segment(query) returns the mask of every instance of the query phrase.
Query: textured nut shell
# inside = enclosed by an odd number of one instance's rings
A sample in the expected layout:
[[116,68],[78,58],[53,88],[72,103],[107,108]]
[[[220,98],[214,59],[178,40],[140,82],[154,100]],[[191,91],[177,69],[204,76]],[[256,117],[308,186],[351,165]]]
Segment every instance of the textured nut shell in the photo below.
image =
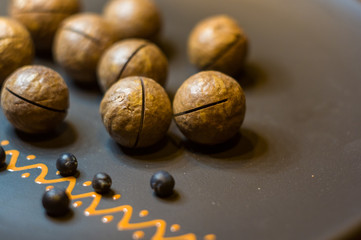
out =
[[144,147],[152,145],[162,139],[165,135],[169,128],[172,118],[172,112],[171,103],[167,94],[163,88],[157,83],[151,79],[147,78],[143,78],[145,91],[145,103],[144,118],[143,127],[141,131],[141,135],[139,140],[138,147]]
[[79,0],[34,0],[30,1],[16,0],[11,0],[9,8],[9,15],[22,23],[29,31],[38,50],[51,50],[51,48],[56,31],[64,19],[73,14],[79,12],[81,4]]
[[241,87],[233,78],[219,72],[213,71],[205,71],[194,75],[185,81],[178,90],[175,96],[173,104],[173,113],[177,114],[213,103],[227,99],[227,101],[213,106],[179,116],[175,116],[175,122],[183,134],[191,140],[198,143],[211,145],[221,143],[229,139],[237,133],[244,120],[245,112],[245,96]]
[[145,38],[150,39],[157,35],[160,31],[162,22],[160,14],[158,8],[152,0],[114,0],[108,2],[104,9],[103,13],[104,17],[113,22],[117,31],[118,39],[133,38]]
[[206,19],[200,22],[192,31],[188,41],[188,53],[190,61],[199,68],[204,70],[209,69],[220,71],[226,74],[233,75],[237,74],[241,69],[246,57],[248,49],[248,41],[243,31],[234,20],[225,15],[221,15]]
[[102,101],[101,100],[100,111],[104,125],[111,136],[115,141],[124,146],[131,147],[135,144],[141,121],[142,103],[142,87],[140,82],[136,76],[131,78],[127,78],[117,82],[107,91]]
[[16,128],[24,132],[35,134],[38,133],[44,133],[52,130],[62,123],[66,116],[66,112],[56,112],[50,111],[40,107],[30,104],[16,97],[8,92],[3,90],[2,96],[1,97],[2,107],[4,114],[12,125]]
[[[66,111],[69,105],[69,96],[68,89],[64,81],[60,75],[54,71],[48,68],[40,66],[27,66],[18,70],[7,79],[3,87],[1,95],[1,105],[4,113],[8,120],[12,123],[14,127],[22,131],[30,133],[41,133],[50,131],[60,124],[66,118]],[[38,106],[23,100],[9,92],[7,89],[27,100],[46,107],[62,111],[62,112],[49,110],[45,108]]]
[[96,68],[103,51],[114,43],[115,37],[113,33],[113,29],[109,23],[96,14],[84,14],[77,14],[65,20],[55,36],[53,51],[55,59],[74,80],[80,82],[96,82]]
[[80,5],[81,5],[79,0],[33,0],[29,1],[19,0],[11,0],[10,2],[9,9],[10,13],[19,14],[23,13],[42,12],[69,13],[74,13],[80,10]]
[[0,86],[7,77],[14,71],[19,68],[32,62],[34,55],[34,48],[33,43],[27,30],[19,23],[15,20],[0,17]]
[[49,68],[42,66],[25,66],[12,74],[7,80],[4,85],[4,88],[7,88],[18,95],[28,100],[50,108],[61,110],[66,110],[69,105],[69,97],[68,88],[65,82],[61,76],[56,72]]
[[[113,139],[123,146],[140,148],[152,145],[159,141],[166,133],[169,127],[172,118],[171,105],[170,101],[164,89],[157,83],[151,79],[143,77],[129,77],[121,80],[114,84],[106,93],[100,105],[100,111],[104,125]],[[142,121],[143,102],[141,78],[143,80],[144,86],[144,117]]]
[[147,41],[139,39],[130,39],[121,41],[115,44],[104,53],[99,63],[97,72],[99,83],[103,90],[106,91],[113,84],[121,78],[132,76],[142,76],[150,78],[158,82],[159,84],[164,85],[168,72],[168,63],[166,57],[156,45]]

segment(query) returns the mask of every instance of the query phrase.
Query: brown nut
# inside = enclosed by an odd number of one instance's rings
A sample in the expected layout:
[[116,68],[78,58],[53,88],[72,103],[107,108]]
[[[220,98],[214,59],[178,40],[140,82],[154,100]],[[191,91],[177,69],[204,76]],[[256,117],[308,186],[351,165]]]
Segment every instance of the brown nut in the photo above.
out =
[[11,0],[9,7],[9,15],[22,23],[28,29],[35,44],[36,49],[42,51],[47,51],[51,50],[52,45],[55,33],[63,20],[69,16],[80,11],[80,4],[79,0],[39,0],[33,1],[15,0]]
[[240,85],[232,78],[222,73],[214,71],[204,71],[192,76],[185,81],[177,91],[174,99],[173,106],[174,118],[177,125],[183,134],[189,139],[197,143],[212,145],[221,143],[229,139],[237,133],[243,122],[245,114],[245,95]]
[[112,45],[116,40],[114,35],[112,26],[99,15],[88,13],[76,14],[66,19],[58,30],[54,42],[53,51],[56,62],[61,65],[70,77],[77,82],[88,83],[96,82],[96,70],[98,62],[105,49]]
[[62,77],[56,72],[49,68],[41,66],[25,66],[13,73],[6,81],[3,87],[1,95],[1,104],[4,114],[12,125],[16,128],[24,132],[31,133],[44,133],[52,130],[62,123],[66,116],[69,103],[69,97],[68,88]]
[[25,27],[18,22],[18,21],[7,18],[0,17],[0,87],[4,80],[14,71],[20,67],[30,64],[32,62],[34,55],[34,48],[33,43],[28,32]]
[[242,29],[237,24],[234,20],[229,17],[224,15],[217,16],[208,18],[198,23],[191,33],[188,42],[188,53],[190,61],[200,69],[205,70],[216,70],[224,73],[233,76],[240,72],[244,64],[248,49],[248,41],[246,36]]
[[148,41],[140,39],[130,39],[121,41],[115,44],[107,50],[105,52],[101,58],[98,67],[98,78],[99,84],[104,92],[112,85],[120,79],[130,76],[141,76],[150,78],[158,82],[159,84],[164,85],[167,77],[168,69],[168,63],[166,57],[156,45]]
[[163,138],[168,130],[172,117],[171,104],[167,94],[163,88],[158,83],[151,79],[143,77],[129,77],[120,80],[111,87],[106,93],[100,105],[100,111],[104,125],[112,138],[122,146],[132,148],[140,148],[150,146],[156,143]]
[[142,38],[151,39],[155,37],[160,32],[162,23],[161,16],[157,7],[155,3],[151,0],[114,0],[108,2],[104,9],[103,14],[105,18],[113,22],[115,26],[118,37],[118,39],[133,38]]

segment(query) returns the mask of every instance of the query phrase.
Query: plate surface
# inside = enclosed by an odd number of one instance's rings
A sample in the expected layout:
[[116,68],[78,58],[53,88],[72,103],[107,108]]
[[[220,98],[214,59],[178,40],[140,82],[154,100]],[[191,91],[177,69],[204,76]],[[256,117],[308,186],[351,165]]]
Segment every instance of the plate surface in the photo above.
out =
[[[12,172],[6,170],[0,171],[0,230],[2,239],[104,239],[131,239],[144,234],[144,239],[249,239],[320,239],[341,238],[361,224],[361,59],[361,1],[315,0],[292,1],[288,0],[257,1],[251,0],[189,0],[177,1],[157,0],[165,19],[161,47],[169,58],[170,72],[166,88],[171,98],[184,80],[198,71],[187,61],[186,46],[189,33],[195,24],[203,18],[217,14],[227,14],[235,18],[250,37],[251,51],[244,76],[240,81],[248,98],[246,118],[239,135],[224,145],[207,149],[187,142],[173,123],[166,139],[155,147],[144,152],[132,152],[121,148],[111,140],[101,123],[98,108],[102,97],[99,91],[81,89],[73,84],[63,71],[49,59],[37,58],[35,63],[52,67],[64,76],[70,88],[71,107],[65,123],[56,135],[45,137],[30,137],[14,130],[0,112],[0,138],[6,151],[12,151],[14,159],[20,152],[16,167],[32,166]],[[104,196],[97,206],[97,210],[114,209],[108,213],[101,212],[97,215],[84,216],[84,211],[95,201],[91,195],[74,201],[83,201],[69,216],[59,219],[50,218],[45,214],[41,204],[41,198],[46,186],[68,187],[68,182],[36,184],[35,179],[47,166],[48,172],[46,179],[61,179],[56,174],[55,160],[61,152],[73,152],[79,160],[79,175],[76,180],[73,195],[91,192],[91,187],[82,186],[84,182],[91,180],[95,173],[102,171],[112,176],[114,194],[120,194],[121,198],[113,201],[112,196]],[[176,197],[166,200],[155,198],[148,184],[152,173],[162,169],[171,172],[176,180]],[[88,0],[83,3],[86,11],[102,12],[103,1]],[[121,230],[116,226],[131,214],[129,225]],[[7,1],[0,0],[0,13],[5,16]],[[114,216],[112,221],[103,224],[102,218],[108,215]],[[149,211],[147,216],[138,215],[143,209]],[[26,160],[28,155],[36,155],[34,160]]]

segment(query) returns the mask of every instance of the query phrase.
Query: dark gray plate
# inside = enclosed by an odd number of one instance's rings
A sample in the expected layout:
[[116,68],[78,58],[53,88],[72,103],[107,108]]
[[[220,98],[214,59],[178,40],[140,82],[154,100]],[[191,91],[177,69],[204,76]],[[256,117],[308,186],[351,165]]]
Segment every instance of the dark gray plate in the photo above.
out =
[[[159,228],[151,220],[163,219],[164,237],[179,236],[190,233],[198,240],[212,233],[219,239],[320,239],[341,238],[361,225],[361,123],[361,2],[354,0],[305,0],[301,1],[281,0],[264,1],[244,0],[189,0],[177,1],[157,0],[166,21],[161,44],[170,60],[170,71],[167,90],[171,97],[184,80],[197,71],[187,60],[186,45],[189,32],[198,21],[210,15],[225,13],[237,19],[250,38],[251,50],[245,76],[241,81],[247,96],[247,112],[245,121],[239,135],[224,145],[210,149],[200,147],[187,142],[173,124],[166,139],[154,148],[139,153],[131,152],[121,148],[111,140],[102,125],[98,111],[101,95],[98,91],[79,89],[67,78],[71,94],[71,107],[67,120],[56,135],[33,138],[16,131],[0,113],[0,141],[8,140],[5,150],[17,150],[21,153],[16,166],[26,166],[38,163],[47,164],[49,171],[47,179],[57,179],[55,164],[57,156],[63,152],[73,152],[78,158],[80,172],[73,194],[88,193],[92,188],[81,186],[100,170],[112,175],[114,193],[122,195],[120,199],[112,200],[111,196],[104,197],[96,208],[104,209],[127,205],[133,209],[130,223],[151,222],[149,226],[119,231],[116,224],[126,216],[123,212],[112,213],[114,220],[106,224],[101,221],[105,214],[87,217],[82,213],[92,203],[93,197],[79,199],[84,203],[65,218],[57,219],[46,216],[41,204],[41,197],[47,184],[40,185],[33,182],[42,170],[34,169],[11,172],[4,170],[0,172],[0,230],[2,239],[132,239],[133,232],[144,231],[144,239],[151,239]],[[149,186],[149,180],[153,172],[161,169],[168,170],[176,179],[176,197],[166,200],[155,198]],[[104,1],[88,0],[84,4],[86,10],[100,12]],[[63,71],[50,60],[37,59],[35,63],[50,66],[66,77]],[[6,0],[0,0],[1,14],[6,14]],[[169,229],[175,223],[182,227],[175,233]],[[148,216],[140,217],[139,212],[144,209],[150,211]],[[36,159],[28,161],[25,156],[36,154]],[[57,187],[66,187],[67,183],[58,183]],[[20,177],[27,172],[31,175],[27,178]],[[193,239],[184,237],[171,239]]]

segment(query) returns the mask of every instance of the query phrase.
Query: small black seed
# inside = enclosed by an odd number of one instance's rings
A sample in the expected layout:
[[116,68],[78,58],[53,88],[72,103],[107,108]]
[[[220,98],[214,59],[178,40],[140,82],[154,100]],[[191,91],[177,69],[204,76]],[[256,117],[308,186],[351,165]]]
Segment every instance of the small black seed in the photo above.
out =
[[151,187],[154,191],[157,196],[162,197],[167,197],[172,196],[175,183],[174,179],[168,172],[164,171],[157,171],[151,178],[151,182],[150,180]]
[[66,214],[69,210],[69,206],[70,202],[69,198],[65,190],[57,189],[58,188],[54,188],[45,192],[42,199],[42,203],[47,213],[48,214],[52,216],[62,216]]
[[112,180],[110,176],[108,174],[104,173],[97,173],[94,177],[92,181],[92,186],[93,188],[96,192],[101,194],[106,193],[110,190],[112,184]]
[[77,170],[78,163],[76,158],[73,154],[69,153],[62,153],[57,160],[56,165],[57,168],[62,176],[71,176],[75,174]]

